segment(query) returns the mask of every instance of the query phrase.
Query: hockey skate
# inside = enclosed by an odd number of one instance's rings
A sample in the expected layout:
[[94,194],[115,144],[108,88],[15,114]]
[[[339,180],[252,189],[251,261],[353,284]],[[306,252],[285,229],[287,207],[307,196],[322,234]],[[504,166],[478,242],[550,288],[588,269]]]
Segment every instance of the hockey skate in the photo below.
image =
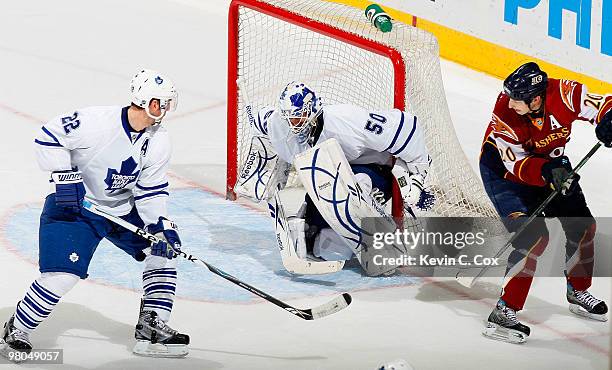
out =
[[575,291],[569,283],[567,286],[567,299],[569,303],[569,310],[576,315],[594,320],[603,322],[607,321],[607,316],[608,308],[605,302],[596,298],[586,290],[582,291]]
[[32,346],[29,340],[28,333],[22,331],[14,327],[14,314],[5,324],[3,333],[0,339],[0,354],[5,357],[11,359],[20,357],[10,356],[10,352],[19,352],[30,353],[32,349]]
[[188,353],[189,336],[185,334],[181,334],[169,327],[166,323],[159,319],[157,313],[153,311],[144,311],[141,303],[141,310],[135,332],[135,337],[137,342],[133,349],[133,353],[140,356],[157,357],[166,357],[173,358],[186,356]]
[[516,312],[512,309],[506,306],[504,300],[499,300],[495,307],[488,318],[486,326],[482,333],[483,335],[492,339],[504,341],[511,343],[517,344],[525,342],[530,333],[530,328],[527,326],[519,322],[516,316]]

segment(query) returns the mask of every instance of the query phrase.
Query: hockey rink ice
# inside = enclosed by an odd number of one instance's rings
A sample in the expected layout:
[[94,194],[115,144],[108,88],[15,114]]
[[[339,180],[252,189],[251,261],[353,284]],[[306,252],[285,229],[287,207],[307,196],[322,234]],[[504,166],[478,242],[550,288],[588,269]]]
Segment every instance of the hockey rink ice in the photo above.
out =
[[[225,182],[227,19],[228,0],[133,0],[127,1],[27,0],[3,2],[0,18],[0,121],[4,131],[0,151],[0,321],[4,324],[37,274],[38,217],[48,188],[48,174],[39,170],[34,157],[33,137],[44,121],[76,108],[95,105],[125,105],[129,102],[128,85],[133,73],[143,67],[157,69],[173,79],[179,92],[179,108],[164,121],[172,139],[170,214],[180,228],[185,250],[250,284],[299,308],[315,306],[342,292],[350,292],[354,301],[346,310],[320,320],[304,321],[199,267],[185,262],[179,263],[178,289],[170,326],[191,336],[190,353],[185,359],[155,359],[131,355],[140,298],[142,266],[108,242],[100,244],[89,269],[90,277],[71,290],[31,338],[35,349],[63,348],[65,365],[38,365],[22,363],[19,368],[106,369],[323,369],[372,370],[395,359],[403,359],[415,369],[610,369],[610,324],[581,319],[568,312],[563,278],[536,278],[520,320],[531,327],[532,334],[524,345],[513,345],[484,338],[480,331],[499,294],[498,281],[488,280],[469,290],[450,279],[423,279],[406,276],[368,279],[352,268],[327,276],[291,276],[282,269],[267,209],[244,202],[228,202],[223,197]],[[476,169],[482,137],[502,81],[443,60],[442,69],[447,97],[456,133],[471,164]],[[581,183],[594,216],[612,216],[612,150],[601,148],[583,169]],[[566,153],[576,163],[595,143],[593,127],[576,123]],[[591,292],[611,305],[611,278],[595,278]],[[563,245],[550,244],[542,258],[552,258],[563,253]],[[612,230],[599,230],[598,240],[612,240]],[[0,364],[0,369],[18,367]]]

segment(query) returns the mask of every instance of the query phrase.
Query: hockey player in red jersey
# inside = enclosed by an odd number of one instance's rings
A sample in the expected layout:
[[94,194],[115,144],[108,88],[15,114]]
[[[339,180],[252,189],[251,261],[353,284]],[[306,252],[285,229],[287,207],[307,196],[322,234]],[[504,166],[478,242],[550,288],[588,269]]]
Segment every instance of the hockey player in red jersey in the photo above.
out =
[[[596,320],[605,321],[608,309],[605,303],[589,293],[593,268],[595,222],[579,184],[579,175],[569,178],[572,167],[569,160],[563,153],[570,136],[573,121],[582,121],[595,125],[596,138],[607,147],[612,147],[612,96],[587,93],[587,87],[575,81],[549,79],[536,63],[530,62],[521,66],[505,79],[503,92],[499,95],[483,141],[480,162],[480,170],[486,191],[509,231],[514,232],[552,191],[559,189],[561,193],[552,200],[543,212],[546,217],[559,217],[566,237],[566,259],[567,297],[571,312]],[[523,308],[536,268],[537,257],[541,255],[548,243],[549,235],[543,217],[536,217],[517,238],[510,254],[501,296],[489,317],[487,327],[483,334],[492,338],[513,342],[524,342],[531,330],[517,320],[516,312]]]

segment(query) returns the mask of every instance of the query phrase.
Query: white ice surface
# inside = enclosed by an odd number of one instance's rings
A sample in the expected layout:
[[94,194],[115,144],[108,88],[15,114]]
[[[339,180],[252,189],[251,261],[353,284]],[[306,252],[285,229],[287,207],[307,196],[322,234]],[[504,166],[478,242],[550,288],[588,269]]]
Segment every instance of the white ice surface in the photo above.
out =
[[[191,354],[184,360],[153,360],[130,355],[139,296],[136,292],[85,281],[72,290],[32,337],[37,348],[64,348],[65,369],[181,368],[210,369],[372,369],[384,362],[403,357],[416,369],[607,369],[610,365],[610,324],[585,321],[568,314],[562,278],[538,278],[520,318],[532,327],[532,335],[522,347],[481,338],[482,323],[496,298],[498,289],[492,282],[469,291],[452,282],[430,281],[415,285],[353,292],[354,302],[346,311],[316,322],[304,322],[267,303],[236,304],[177,299],[171,324],[192,335]],[[10,249],[5,224],[20,208],[39,207],[47,189],[47,175],[37,170],[32,140],[41,123],[64,111],[87,105],[124,104],[128,98],[128,81],[139,67],[157,68],[173,78],[180,91],[179,111],[166,123],[174,143],[173,171],[176,175],[174,186],[199,186],[219,192],[224,191],[227,0],[49,1],[3,1],[0,15],[0,120],[4,133],[0,153],[0,282],[0,320],[5,321],[37,273],[37,267]],[[443,65],[444,82],[457,134],[475,168],[482,136],[501,81],[445,61]],[[582,183],[594,215],[612,216],[610,163],[612,151],[601,150],[584,169]],[[575,127],[568,151],[575,162],[595,143],[591,127]],[[611,278],[597,278],[591,291],[610,303]],[[330,297],[326,296],[291,300],[298,307],[320,304]],[[41,365],[23,364],[21,368],[37,368]],[[546,253],[561,253],[558,247]]]

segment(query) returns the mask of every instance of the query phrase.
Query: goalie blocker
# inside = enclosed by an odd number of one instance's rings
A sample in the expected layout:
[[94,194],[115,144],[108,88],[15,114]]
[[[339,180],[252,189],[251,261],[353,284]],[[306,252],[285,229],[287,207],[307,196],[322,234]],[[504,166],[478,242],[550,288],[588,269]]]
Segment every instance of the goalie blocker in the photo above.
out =
[[240,171],[238,180],[234,189],[236,194],[250,199],[256,202],[273,198],[275,189],[282,189],[286,184],[290,168],[289,164],[281,160],[274,151],[268,138],[260,136],[254,136],[251,140],[249,151],[247,158]]

